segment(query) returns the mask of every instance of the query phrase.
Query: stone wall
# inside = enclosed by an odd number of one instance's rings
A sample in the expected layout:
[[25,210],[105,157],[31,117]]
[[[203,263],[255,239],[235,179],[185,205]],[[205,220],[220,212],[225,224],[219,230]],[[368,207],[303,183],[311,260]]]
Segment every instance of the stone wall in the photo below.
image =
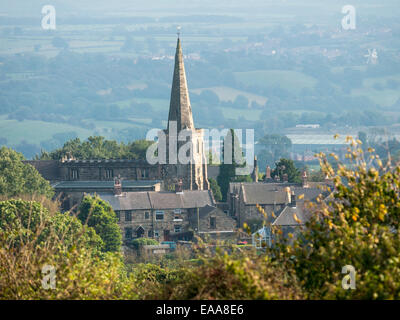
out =
[[[169,239],[167,234],[172,235],[189,231],[188,210],[182,209],[180,214],[174,209],[159,210],[145,209],[142,210],[117,211],[117,215],[119,215],[119,224],[124,240],[127,240],[126,235],[127,229],[131,229],[132,233],[132,239],[142,236],[149,238],[153,238],[159,241],[165,241]],[[164,220],[157,220],[156,213],[162,211],[164,212]],[[143,234],[141,235],[137,233],[139,227],[143,227]],[[131,215],[131,221],[125,219],[127,213]],[[180,231],[176,232],[176,226],[181,226]]]

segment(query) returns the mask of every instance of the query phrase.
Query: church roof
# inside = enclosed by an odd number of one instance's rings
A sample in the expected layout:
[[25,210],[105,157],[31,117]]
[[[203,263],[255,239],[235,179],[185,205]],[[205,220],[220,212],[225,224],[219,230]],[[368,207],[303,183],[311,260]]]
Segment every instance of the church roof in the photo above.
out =
[[171,92],[170,105],[168,120],[168,129],[170,126],[170,122],[174,120],[177,124],[177,130],[178,132],[186,128],[189,129],[195,129],[194,126],[192,111],[190,102],[188,89],[185,70],[182,51],[180,39],[178,37],[177,43],[175,59],[175,63],[172,86]]
[[[99,180],[83,181],[79,180],[77,181],[63,181],[53,184],[53,187],[58,190],[65,189],[114,189],[114,180],[107,181],[103,180]],[[125,188],[131,189],[148,187],[152,187],[161,182],[157,180],[122,180],[122,188],[127,189]]]

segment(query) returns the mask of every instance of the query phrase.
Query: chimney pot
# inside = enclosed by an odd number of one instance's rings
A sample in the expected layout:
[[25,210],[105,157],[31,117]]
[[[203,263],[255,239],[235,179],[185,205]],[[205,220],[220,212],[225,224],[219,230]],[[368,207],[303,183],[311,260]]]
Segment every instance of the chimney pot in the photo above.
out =
[[120,177],[119,177],[114,180],[114,193],[117,197],[118,196],[122,195],[122,185]]

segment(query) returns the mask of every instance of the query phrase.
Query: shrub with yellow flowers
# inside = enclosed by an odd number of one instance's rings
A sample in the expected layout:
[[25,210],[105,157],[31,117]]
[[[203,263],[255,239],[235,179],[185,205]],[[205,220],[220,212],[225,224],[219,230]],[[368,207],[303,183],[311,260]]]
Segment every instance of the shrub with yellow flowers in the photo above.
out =
[[[281,244],[276,256],[293,267],[308,298],[319,299],[400,299],[400,202],[399,198],[400,184],[400,166],[391,162],[390,154],[384,165],[372,148],[364,152],[361,146],[361,141],[348,137],[347,141],[349,145],[346,156],[348,162],[345,166],[334,153],[329,155],[337,163],[337,170],[333,169],[332,163],[324,153],[318,154],[322,171],[332,183],[331,195],[323,201],[320,197],[317,204],[307,204],[313,214],[311,219],[306,225],[306,229],[293,245]],[[355,268],[355,280],[356,288],[345,290],[342,285],[343,277],[342,268],[348,264]]]

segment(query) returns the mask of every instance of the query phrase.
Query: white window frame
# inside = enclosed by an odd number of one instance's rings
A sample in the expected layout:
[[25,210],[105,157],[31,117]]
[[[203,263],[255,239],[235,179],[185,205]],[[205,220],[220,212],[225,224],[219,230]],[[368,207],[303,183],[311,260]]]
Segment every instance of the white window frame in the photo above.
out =
[[[180,209],[174,209],[174,217],[173,221],[179,222],[183,221],[182,214],[182,210]],[[177,217],[178,215],[178,219]]]
[[[156,213],[155,220],[158,221],[164,220],[165,212],[162,210],[158,210],[154,213]],[[161,215],[162,213],[162,219],[157,219],[157,215]]]

